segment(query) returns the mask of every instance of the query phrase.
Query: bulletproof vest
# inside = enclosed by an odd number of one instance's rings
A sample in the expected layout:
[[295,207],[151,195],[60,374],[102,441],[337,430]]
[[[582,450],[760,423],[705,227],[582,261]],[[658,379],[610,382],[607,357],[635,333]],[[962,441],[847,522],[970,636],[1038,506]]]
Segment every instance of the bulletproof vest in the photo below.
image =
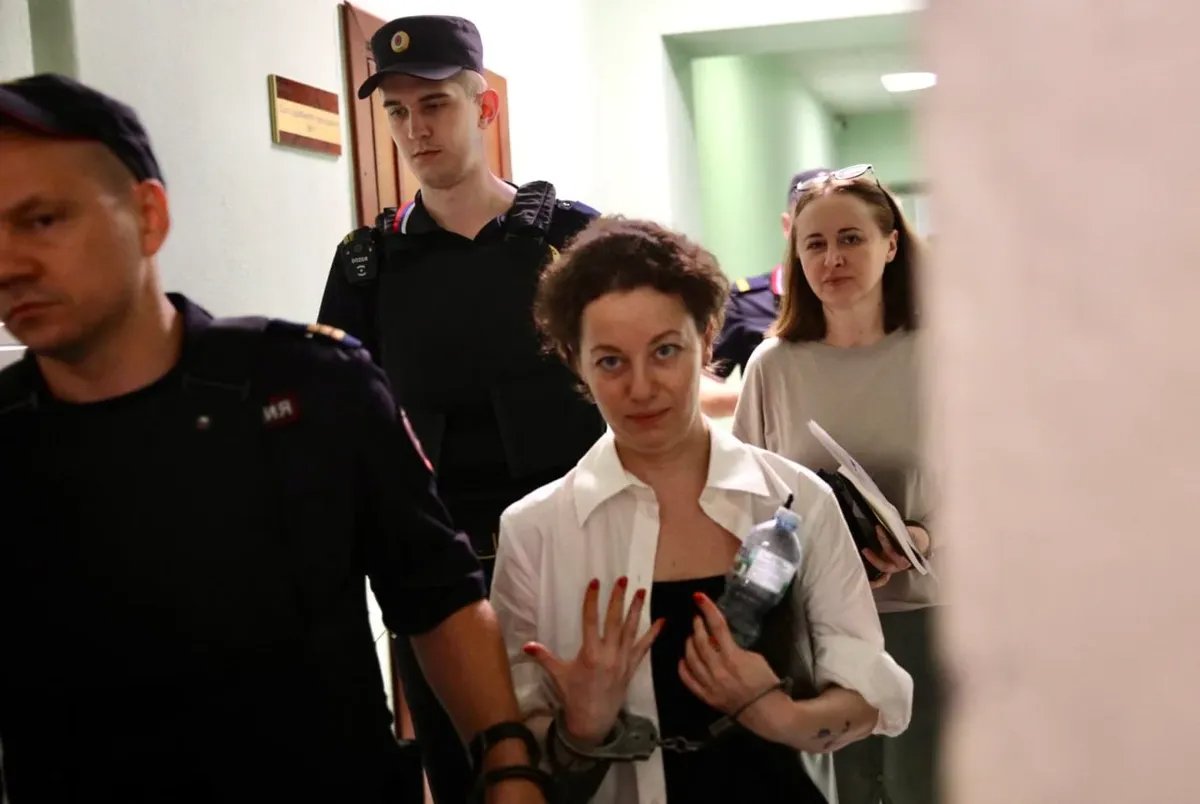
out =
[[480,416],[493,415],[499,431],[502,455],[480,456],[486,461],[507,466],[513,479],[572,466],[604,430],[597,411],[578,394],[575,377],[556,357],[545,353],[534,325],[532,308],[539,275],[556,252],[546,239],[556,201],[553,185],[535,181],[520,188],[502,225],[503,237],[493,242],[478,243],[441,230],[414,234],[394,230],[383,237],[376,305],[382,365],[433,462],[439,465],[449,416],[468,408]]

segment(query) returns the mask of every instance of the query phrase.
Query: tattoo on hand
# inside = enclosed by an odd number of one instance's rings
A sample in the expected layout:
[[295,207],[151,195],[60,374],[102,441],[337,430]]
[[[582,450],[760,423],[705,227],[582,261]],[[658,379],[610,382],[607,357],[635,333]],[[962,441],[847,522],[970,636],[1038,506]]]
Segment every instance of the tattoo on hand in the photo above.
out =
[[828,740],[824,743],[823,750],[828,751],[833,750],[838,743],[839,739],[845,735],[850,731],[851,725],[850,720],[845,720],[843,729],[835,738],[831,729],[824,727],[820,729],[814,738],[816,740]]

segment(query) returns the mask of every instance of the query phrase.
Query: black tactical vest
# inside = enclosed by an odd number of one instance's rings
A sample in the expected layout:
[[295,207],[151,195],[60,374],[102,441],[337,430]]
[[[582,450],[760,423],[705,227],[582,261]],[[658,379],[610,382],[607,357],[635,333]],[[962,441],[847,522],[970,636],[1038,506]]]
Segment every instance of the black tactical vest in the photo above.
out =
[[420,439],[439,471],[446,472],[444,446],[448,427],[463,426],[498,429],[499,439],[480,439],[480,450],[500,453],[471,455],[474,464],[507,466],[510,480],[571,468],[603,432],[603,423],[595,407],[580,397],[575,376],[555,356],[545,353],[533,323],[532,306],[539,276],[556,251],[545,241],[555,204],[554,187],[542,181],[521,186],[502,226],[504,237],[490,242],[472,242],[441,230],[408,235],[396,225],[384,234],[376,298],[381,362]]

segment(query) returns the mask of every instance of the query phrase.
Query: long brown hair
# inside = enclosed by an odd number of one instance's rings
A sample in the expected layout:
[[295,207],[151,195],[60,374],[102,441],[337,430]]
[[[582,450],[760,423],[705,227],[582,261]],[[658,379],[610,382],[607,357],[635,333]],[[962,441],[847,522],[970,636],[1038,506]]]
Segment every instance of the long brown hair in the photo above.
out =
[[916,275],[920,267],[921,246],[895,199],[870,174],[853,179],[841,180],[830,177],[819,179],[800,193],[791,214],[793,223],[783,259],[785,292],[781,301],[779,316],[767,334],[792,342],[822,340],[825,336],[827,327],[823,305],[807,281],[798,256],[796,218],[805,207],[817,198],[833,193],[845,193],[855,196],[867,204],[876,223],[884,235],[898,231],[896,256],[885,268],[882,280],[885,334],[900,329],[916,330],[919,316],[916,304]]

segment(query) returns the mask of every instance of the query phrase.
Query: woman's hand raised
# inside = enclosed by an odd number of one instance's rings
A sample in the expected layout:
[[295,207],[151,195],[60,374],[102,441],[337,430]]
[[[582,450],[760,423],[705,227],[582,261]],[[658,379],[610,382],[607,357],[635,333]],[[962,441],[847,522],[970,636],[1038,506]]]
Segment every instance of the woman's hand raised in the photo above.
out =
[[582,645],[577,655],[569,661],[564,660],[539,643],[531,642],[524,646],[525,653],[534,658],[546,673],[563,708],[563,723],[572,741],[584,745],[600,745],[612,730],[625,700],[629,683],[662,628],[663,621],[657,621],[639,638],[637,632],[646,596],[644,588],[637,591],[627,614],[622,618],[628,582],[623,576],[614,586],[602,624],[599,609],[599,580],[592,580],[584,595],[582,615]]

